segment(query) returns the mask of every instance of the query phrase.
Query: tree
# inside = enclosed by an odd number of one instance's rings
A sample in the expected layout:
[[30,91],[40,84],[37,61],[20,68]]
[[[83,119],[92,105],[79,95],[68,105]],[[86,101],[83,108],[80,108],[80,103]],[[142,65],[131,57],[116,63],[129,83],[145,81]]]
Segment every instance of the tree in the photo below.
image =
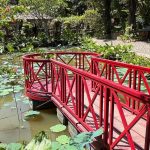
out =
[[129,0],[129,21],[128,19],[129,26],[132,26],[132,29],[135,30],[136,28],[136,16],[137,4],[137,0]]
[[3,50],[5,50],[8,44],[9,44],[9,47],[11,47],[10,45],[8,42],[8,39],[10,32],[9,32],[12,28],[12,24],[16,23],[16,19],[15,17],[16,15],[21,13],[25,11],[26,10],[24,6],[22,5],[13,5],[15,6],[10,5],[10,1],[6,0],[0,0],[0,41],[2,42],[3,46]]
[[141,24],[145,26],[149,26],[150,24],[150,0],[138,0],[138,8],[137,6],[138,11],[137,12],[138,16],[137,17]]
[[111,4],[112,0],[106,0],[102,1],[104,2],[104,8],[103,17],[104,21],[105,33],[106,38],[109,38],[107,39],[111,38],[112,27],[111,22]]
[[27,7],[29,7],[30,13],[34,13],[32,14],[36,15],[37,18],[41,19],[45,17],[45,15],[47,15],[53,17],[57,17],[63,14],[64,9],[68,6],[67,5],[64,1],[65,0],[20,0],[20,4],[22,4]]
[[44,30],[44,32],[47,38],[49,38],[48,21],[48,20],[52,20],[50,19],[58,17],[61,16],[63,16],[65,11],[64,11],[67,6],[67,4],[63,1],[65,0],[20,0],[20,4],[24,4],[23,5],[29,8],[29,14],[30,14],[36,18],[34,21],[34,26],[40,25]]

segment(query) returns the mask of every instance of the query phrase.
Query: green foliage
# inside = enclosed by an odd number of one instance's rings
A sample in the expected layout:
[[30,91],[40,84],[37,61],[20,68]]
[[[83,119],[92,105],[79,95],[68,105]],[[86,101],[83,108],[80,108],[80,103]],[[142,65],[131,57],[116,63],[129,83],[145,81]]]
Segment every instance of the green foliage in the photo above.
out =
[[52,147],[51,145],[52,150],[59,150],[61,148],[61,144],[58,142],[52,142]]
[[35,111],[32,110],[25,112],[24,116],[27,118],[39,115],[41,113],[39,111]]
[[13,51],[14,53],[15,48],[14,50],[14,45],[12,43],[8,43],[6,47],[8,50],[8,52],[12,53]]
[[16,16],[26,11],[26,8],[22,5],[18,5],[10,6],[9,1],[0,0],[0,41],[2,42],[3,48],[1,51],[2,52],[7,49],[9,52],[13,52],[14,50],[14,44],[10,41],[8,37],[10,36],[10,31],[12,32],[12,34],[13,36],[12,27],[16,22]]
[[93,39],[87,36],[84,36],[81,41],[81,49],[88,51],[94,52],[95,50],[95,52],[100,51],[100,46],[99,46],[92,40]]
[[67,42],[68,42],[69,45],[79,45],[81,43],[81,39],[83,35],[89,35],[96,36],[101,34],[101,35],[103,34],[102,29],[100,25],[100,16],[97,10],[91,9],[93,10],[86,10],[84,14],[80,16],[73,16],[73,15],[68,17],[58,18],[62,23],[62,28],[61,39]]
[[148,67],[150,67],[150,58],[144,58],[146,57],[136,55],[134,52],[130,52],[132,53],[127,53],[127,54],[122,56],[122,61],[127,63],[131,63],[131,64],[143,66]]
[[7,145],[6,149],[9,150],[21,150],[23,146],[22,144],[18,143],[11,143]]
[[22,4],[28,7],[29,7],[30,12],[34,13],[35,14],[39,17],[45,19],[43,18],[45,14],[46,15],[53,17],[56,17],[60,15],[61,15],[61,12],[62,14],[64,10],[67,6],[67,4],[63,1],[65,0],[31,0],[33,1],[25,0],[20,0],[20,4]]
[[131,51],[132,49],[132,45],[120,45],[122,44],[114,45],[110,44],[109,46],[109,44],[101,45],[97,45],[92,39],[88,37],[84,37],[83,39],[82,37],[81,48],[81,49],[89,51],[96,52],[100,53],[102,58],[106,58],[107,59],[123,61],[124,62],[133,64],[138,65],[144,66],[146,67],[150,67],[150,59],[148,58],[147,58],[140,56],[136,55],[135,53]]
[[57,143],[58,141],[59,143],[65,145],[63,144],[68,144],[70,141],[70,137],[69,137],[65,135],[62,135],[56,138]]
[[[29,144],[25,147],[25,150],[35,150],[40,148],[40,150],[47,150],[48,148],[54,150],[65,150],[63,149],[70,150],[83,150],[83,147],[87,144],[92,143],[95,137],[100,136],[103,132],[103,130],[101,128],[97,130],[92,132],[85,132],[81,133],[76,136],[72,138],[69,137],[65,135],[58,136],[56,139],[56,142],[51,142],[51,141],[47,139],[47,135],[43,131],[41,132],[33,138]],[[47,144],[47,149],[42,149],[46,146]],[[48,141],[44,143],[43,140],[46,141],[44,140]]]
[[78,135],[71,139],[70,144],[75,146],[79,148],[83,148],[86,144],[92,143],[94,138],[98,136],[103,134],[103,132],[102,128],[99,129],[93,132],[85,132],[78,134]]
[[138,0],[138,4],[137,15],[137,24],[138,22],[141,26],[141,27],[149,25],[150,15],[150,1],[148,0]]
[[50,130],[53,132],[57,132],[55,133],[60,132],[61,132],[65,130],[66,128],[67,127],[61,124],[57,124],[57,125],[50,127]]
[[94,9],[89,9],[91,10],[86,10],[83,16],[84,31],[85,33],[83,34],[88,35],[89,35],[97,37],[103,37],[104,35],[104,30],[102,18],[100,14],[96,8],[96,10]]
[[0,144],[0,150],[65,150],[84,150],[84,146],[93,142],[94,138],[103,134],[103,130],[101,128],[97,130],[92,132],[85,132],[81,133],[76,136],[72,138],[69,137],[65,135],[62,135],[57,137],[55,142],[53,142],[50,140],[48,138],[47,134],[43,131],[39,132],[27,145],[23,145],[19,143],[11,143],[7,145],[8,144]]
[[76,45],[80,44],[80,39],[82,35],[81,27],[82,23],[82,16],[72,16],[68,17],[62,18],[58,18],[62,23],[62,27],[61,25],[62,30],[61,37],[60,37],[62,41],[64,41],[68,43],[70,45]]
[[13,64],[16,62],[13,62],[18,60],[16,55],[10,54],[12,55],[8,55],[8,59],[6,56],[5,60],[1,60],[2,62],[1,61],[0,76],[0,80],[1,84],[0,89],[0,96],[4,96],[14,93],[14,94],[22,91],[24,88],[21,83],[23,78],[22,79],[23,75],[22,68],[20,66]]
[[7,144],[1,143],[0,144],[0,150],[6,150]]
[[130,26],[126,26],[124,34],[123,33],[120,37],[123,41],[127,41],[131,42],[132,40],[133,38],[134,40],[134,34],[132,32],[132,25]]

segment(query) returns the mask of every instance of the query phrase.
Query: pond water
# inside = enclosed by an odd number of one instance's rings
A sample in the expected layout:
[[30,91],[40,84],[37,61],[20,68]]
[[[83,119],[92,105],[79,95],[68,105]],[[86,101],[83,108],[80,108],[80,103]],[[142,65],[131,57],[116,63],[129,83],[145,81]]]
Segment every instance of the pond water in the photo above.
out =
[[[33,136],[38,133],[38,132],[43,130],[47,132],[51,140],[56,140],[55,139],[57,135],[53,133],[50,132],[49,128],[54,125],[60,123],[56,115],[56,109],[54,108],[49,109],[40,111],[40,115],[30,118],[26,121],[24,115],[27,111],[32,109],[32,104],[24,94],[24,88],[23,90],[24,82],[22,64],[22,60],[21,55],[23,54],[14,54],[12,55],[0,55],[0,64],[1,66],[0,71],[1,69],[0,76],[0,142],[6,143],[22,141],[30,141]],[[5,74],[5,70],[6,71],[10,73],[11,74],[10,76]],[[65,134],[69,135],[68,134],[67,130],[60,134]],[[13,71],[17,72],[17,76],[12,73]],[[8,67],[9,68],[12,72],[8,71]],[[17,79],[17,84],[16,82]]]

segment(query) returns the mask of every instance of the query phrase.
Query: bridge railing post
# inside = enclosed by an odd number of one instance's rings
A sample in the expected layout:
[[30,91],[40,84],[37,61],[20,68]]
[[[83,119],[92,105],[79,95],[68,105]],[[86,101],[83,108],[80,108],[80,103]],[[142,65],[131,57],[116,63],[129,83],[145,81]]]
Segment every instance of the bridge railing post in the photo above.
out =
[[108,134],[109,136],[108,131],[108,125],[109,111],[109,107],[110,93],[110,89],[106,87],[104,89],[104,134],[103,138],[105,143],[107,144],[108,138]]
[[144,150],[150,150],[150,103],[148,106],[147,118],[146,131],[145,143],[145,147]]
[[60,76],[61,75],[60,79],[61,81],[60,80],[61,92],[61,100],[64,104],[66,101],[66,87],[67,89],[66,84],[66,77],[64,68],[60,68],[61,70]]
[[[95,65],[98,65],[98,63],[95,64],[95,61],[92,59],[91,60],[91,72],[90,70],[91,73],[96,75],[97,74],[96,67]],[[95,83],[92,81],[91,83],[92,89],[93,91],[95,87]]]
[[54,79],[55,81],[54,76],[54,71],[53,64],[51,62],[50,64],[51,68],[50,66],[51,70],[51,91],[53,94],[54,90]]
[[83,118],[82,117],[84,113],[84,87],[82,79],[82,76],[78,75],[76,75],[76,116],[77,114],[79,118]]

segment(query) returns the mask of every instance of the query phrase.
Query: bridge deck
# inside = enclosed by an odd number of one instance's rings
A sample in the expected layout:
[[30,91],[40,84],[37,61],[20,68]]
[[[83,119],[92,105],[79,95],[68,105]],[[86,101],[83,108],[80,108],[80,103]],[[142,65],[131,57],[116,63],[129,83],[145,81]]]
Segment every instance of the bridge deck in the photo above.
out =
[[[130,131],[131,134],[134,142],[136,143],[136,149],[144,149],[145,138],[146,126],[146,122],[142,117],[134,126]],[[113,140],[115,140],[121,133],[124,129],[120,115],[116,104],[114,106],[114,117]],[[76,124],[78,129],[81,131],[86,131],[85,128],[83,128],[77,119],[70,114],[64,106],[60,104],[58,100],[53,97],[51,99],[60,110],[61,108],[61,110],[72,123]],[[127,137],[124,137],[117,145],[114,149],[124,150],[125,149],[131,149],[128,142]],[[128,124],[137,116],[123,107],[123,111],[127,121],[127,125]],[[96,114],[97,118],[98,120],[99,118],[99,116],[98,116],[100,109],[99,104],[100,106],[99,99],[100,94],[99,96],[97,96],[95,101],[93,104],[93,108]],[[91,113],[88,113],[88,115],[86,118],[86,123],[90,124],[90,125],[94,130],[95,128],[93,121],[93,117]],[[89,105],[88,99],[86,93],[84,93],[84,112]],[[35,91],[35,92],[40,90],[40,86],[38,83],[34,83],[32,87],[32,90]],[[67,104],[68,107],[73,111],[74,111],[73,105],[71,99]],[[73,88],[72,91],[73,96],[75,97],[75,88]],[[51,84],[49,84],[49,88],[48,90],[50,94],[51,92]],[[91,91],[90,94],[91,98],[92,96],[93,98],[94,92]],[[91,82],[89,82],[88,85],[89,89],[91,89]],[[60,97],[59,96],[59,94],[57,90],[56,96]],[[110,121],[110,116],[109,119]],[[43,84],[44,86],[44,83]],[[104,113],[104,110],[103,111]],[[99,123],[99,120],[98,121]]]

